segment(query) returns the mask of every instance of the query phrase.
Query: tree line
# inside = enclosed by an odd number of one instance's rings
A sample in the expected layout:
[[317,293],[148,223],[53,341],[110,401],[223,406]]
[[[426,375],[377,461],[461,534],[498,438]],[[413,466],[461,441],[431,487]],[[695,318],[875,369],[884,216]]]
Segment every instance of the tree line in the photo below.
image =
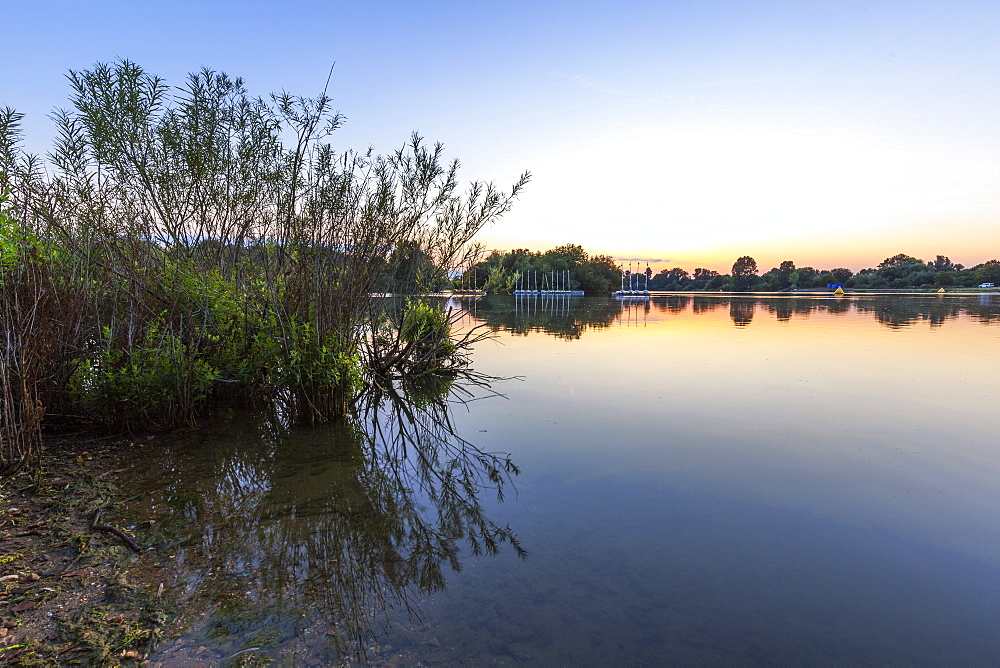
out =
[[464,284],[474,284],[492,294],[509,294],[515,289],[520,276],[530,272],[539,276],[546,276],[568,270],[570,274],[569,289],[583,291],[589,294],[607,293],[620,288],[621,271],[613,257],[606,255],[589,255],[581,246],[570,243],[550,250],[534,252],[523,248],[510,251],[494,251],[484,260],[470,266],[459,279]]
[[898,254],[884,260],[875,267],[854,272],[848,268],[818,269],[809,266],[797,267],[793,261],[787,260],[761,274],[755,260],[749,256],[742,256],[735,261],[729,275],[703,268],[696,268],[693,274],[679,267],[663,270],[649,277],[649,290],[773,291],[810,290],[840,283],[844,288],[867,289],[891,289],[957,287],[962,288],[975,287],[983,283],[1000,284],[1000,260],[995,259],[969,267],[954,263],[947,256],[937,255],[934,261],[927,261],[904,254]]
[[[1000,285],[1000,260],[994,259],[969,267],[954,263],[946,256],[938,255],[931,262],[904,254],[897,254],[884,260],[876,266],[855,272],[847,268],[818,269],[811,266],[798,266],[790,259],[761,274],[755,258],[746,255],[737,259],[728,274],[701,267],[691,272],[679,267],[654,272],[649,267],[635,274],[646,274],[640,285],[658,291],[785,291],[819,289],[835,283],[849,289],[970,288],[985,283]],[[620,288],[623,275],[627,282],[632,272],[621,267],[613,257],[606,255],[589,255],[581,246],[571,243],[545,251],[531,251],[523,248],[506,251],[494,250],[486,259],[472,264],[449,284],[454,287],[474,286],[493,294],[509,294],[515,289],[519,277],[527,273],[542,275],[570,270],[570,288],[592,294],[608,293]],[[448,287],[449,281],[427,261],[413,255],[400,252],[393,255],[406,255],[406,260],[394,263],[402,276],[437,275],[435,286]],[[384,279],[384,285],[403,285],[390,276]],[[418,265],[425,267],[419,273],[415,269]]]

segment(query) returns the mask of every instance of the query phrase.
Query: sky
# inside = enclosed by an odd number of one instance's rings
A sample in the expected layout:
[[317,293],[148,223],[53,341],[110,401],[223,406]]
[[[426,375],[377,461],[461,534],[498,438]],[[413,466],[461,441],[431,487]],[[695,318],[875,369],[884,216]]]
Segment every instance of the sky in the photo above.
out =
[[5,35],[0,55],[0,104],[25,113],[25,149],[44,154],[54,135],[51,111],[68,103],[66,72],[125,57],[178,86],[186,73],[207,67],[243,77],[250,92],[263,95],[278,89],[309,96],[321,91],[333,66],[329,92],[348,122],[331,138],[336,147],[392,151],[416,131],[462,161],[462,178],[511,184],[526,170],[533,178],[512,210],[479,236],[492,249],[544,249],[571,242],[626,263],[648,261],[654,267],[703,267],[728,272],[737,256],[752,255],[763,271],[789,258],[799,266],[864,268],[900,252],[931,260],[940,253],[969,266],[1000,256],[1000,4],[994,1],[818,2],[631,1],[383,2],[296,1],[44,2],[9,0],[3,4]]

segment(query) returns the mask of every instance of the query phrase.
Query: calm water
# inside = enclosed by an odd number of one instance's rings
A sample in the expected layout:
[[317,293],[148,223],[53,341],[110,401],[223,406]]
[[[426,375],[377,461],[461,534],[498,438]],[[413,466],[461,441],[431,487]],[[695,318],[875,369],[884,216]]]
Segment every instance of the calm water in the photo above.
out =
[[[469,386],[403,388],[407,401],[368,401],[357,423],[311,429],[289,428],[279,415],[255,415],[175,438],[135,469],[130,511],[154,522],[139,573],[181,602],[180,637],[165,640],[154,660],[176,665],[274,661],[288,665],[323,665],[360,656],[373,663],[603,665],[998,665],[1000,652],[1000,296],[761,297],[661,296],[626,305],[610,299],[487,299],[465,303],[467,328],[483,323],[497,334],[474,355],[477,372],[517,378],[492,385],[503,397]],[[435,398],[450,390],[450,409]]]

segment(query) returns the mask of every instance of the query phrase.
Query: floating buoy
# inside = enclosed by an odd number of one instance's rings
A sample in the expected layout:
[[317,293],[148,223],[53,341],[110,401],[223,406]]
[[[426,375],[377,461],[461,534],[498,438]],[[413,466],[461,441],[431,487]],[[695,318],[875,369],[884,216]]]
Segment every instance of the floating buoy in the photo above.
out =
[[945,293],[945,289],[942,287],[943,288],[939,288],[938,293]]
[[842,287],[838,287],[834,292],[834,294],[839,295],[844,295],[845,293]]

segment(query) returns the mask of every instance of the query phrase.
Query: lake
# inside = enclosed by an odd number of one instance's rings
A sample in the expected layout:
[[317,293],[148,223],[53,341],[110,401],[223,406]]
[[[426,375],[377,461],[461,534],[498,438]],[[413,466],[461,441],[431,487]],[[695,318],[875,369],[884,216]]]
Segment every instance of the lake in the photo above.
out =
[[152,520],[155,549],[143,555],[135,573],[179,602],[178,636],[165,639],[151,660],[172,665],[274,662],[318,666],[348,660],[382,664],[705,665],[998,665],[1000,651],[1000,295],[697,295],[658,295],[636,301],[558,296],[452,301],[465,327],[491,328],[495,337],[477,345],[472,366],[483,376],[507,378],[484,386],[481,377],[404,387],[361,403],[357,422],[308,428],[288,426],[280,412],[223,420],[209,428],[170,437],[130,472],[128,511],[139,520]]

